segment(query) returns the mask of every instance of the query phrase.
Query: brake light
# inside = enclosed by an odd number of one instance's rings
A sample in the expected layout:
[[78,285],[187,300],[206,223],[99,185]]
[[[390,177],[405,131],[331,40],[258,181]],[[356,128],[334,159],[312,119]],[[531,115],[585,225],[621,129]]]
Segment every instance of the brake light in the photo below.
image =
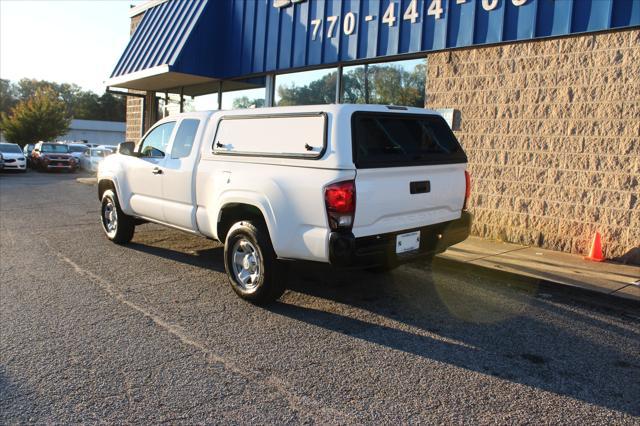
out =
[[355,211],[356,193],[355,182],[352,180],[329,184],[325,189],[325,202],[330,228],[333,230],[349,230],[352,228]]
[[470,174],[469,172],[465,170],[465,186],[466,184],[465,193],[465,197],[463,206],[463,210],[466,210],[468,206],[468,201],[470,197],[471,191],[471,181]]

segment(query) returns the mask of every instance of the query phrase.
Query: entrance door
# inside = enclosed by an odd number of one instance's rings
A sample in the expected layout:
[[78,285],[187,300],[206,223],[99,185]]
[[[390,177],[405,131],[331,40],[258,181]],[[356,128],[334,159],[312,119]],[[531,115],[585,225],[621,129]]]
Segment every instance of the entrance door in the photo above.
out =
[[127,170],[131,197],[130,202],[131,209],[138,216],[160,221],[165,221],[162,203],[163,191],[163,167],[167,156],[166,152],[176,123],[172,121],[159,124],[148,133],[141,143],[138,149],[139,157],[131,157]]

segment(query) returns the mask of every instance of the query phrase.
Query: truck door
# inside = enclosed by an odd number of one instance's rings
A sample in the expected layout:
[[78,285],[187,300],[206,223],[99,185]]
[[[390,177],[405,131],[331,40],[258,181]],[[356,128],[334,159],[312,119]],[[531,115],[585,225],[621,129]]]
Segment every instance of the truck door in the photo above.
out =
[[173,225],[192,230],[196,230],[195,217],[195,183],[193,176],[199,150],[193,147],[195,140],[199,140],[202,130],[198,131],[200,127],[201,121],[195,118],[185,118],[180,121],[170,151],[165,158],[163,168],[163,195],[164,201],[163,205],[165,221]]
[[150,131],[143,140],[138,148],[139,156],[129,158],[127,166],[127,179],[130,189],[130,205],[135,214],[146,218],[165,222],[162,199],[163,195],[162,187],[163,183],[163,168],[168,155],[166,152],[176,123],[173,121],[160,124]]

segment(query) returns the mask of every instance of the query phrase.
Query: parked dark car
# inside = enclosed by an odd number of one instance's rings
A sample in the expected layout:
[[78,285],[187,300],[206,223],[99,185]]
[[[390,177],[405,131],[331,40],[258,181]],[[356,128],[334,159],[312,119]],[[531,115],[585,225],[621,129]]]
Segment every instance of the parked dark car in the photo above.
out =
[[2,154],[0,152],[0,170],[3,170],[4,168],[4,159]]
[[78,167],[78,162],[69,152],[69,147],[65,144],[43,142],[38,142],[35,146],[32,152],[31,157],[32,167],[37,170],[41,171],[56,170],[66,170],[74,173]]

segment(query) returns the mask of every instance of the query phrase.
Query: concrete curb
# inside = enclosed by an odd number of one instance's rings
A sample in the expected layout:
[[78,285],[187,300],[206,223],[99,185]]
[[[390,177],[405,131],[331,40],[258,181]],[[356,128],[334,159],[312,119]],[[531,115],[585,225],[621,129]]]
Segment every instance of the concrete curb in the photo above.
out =
[[[640,301],[612,293],[606,293],[587,288],[561,282],[556,282],[546,279],[542,279],[516,273],[483,266],[475,264],[438,256],[437,259],[441,264],[453,267],[457,270],[465,270],[485,276],[499,276],[507,280],[514,281],[526,285],[536,284],[539,290],[563,296],[581,301],[585,301],[608,307],[625,308],[637,311],[640,307]],[[640,319],[640,315],[636,318]]]
[[96,185],[97,183],[97,179],[96,177],[92,177],[90,178],[77,178],[76,181],[83,184],[90,185]]

